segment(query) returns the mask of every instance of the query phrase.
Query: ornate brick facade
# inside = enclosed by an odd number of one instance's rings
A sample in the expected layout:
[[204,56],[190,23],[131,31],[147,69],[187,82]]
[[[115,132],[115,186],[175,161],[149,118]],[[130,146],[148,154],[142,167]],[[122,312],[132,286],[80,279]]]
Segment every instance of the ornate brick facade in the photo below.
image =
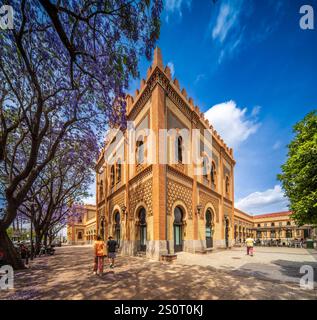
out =
[[76,220],[68,223],[67,228],[67,240],[68,244],[76,245],[89,244],[96,240],[97,233],[96,218],[97,217],[96,206],[87,204],[79,210],[83,212]]
[[130,214],[129,215],[131,219],[134,219],[134,214],[137,207],[140,203],[144,203],[147,209],[147,213],[150,217],[151,216],[153,215],[152,204],[152,182],[153,184],[151,177],[148,177],[143,183],[142,180],[136,181],[129,189]]
[[167,212],[168,216],[173,214],[172,209],[173,206],[176,201],[180,201],[184,202],[186,206],[186,210],[188,214],[188,219],[192,219],[193,217],[192,202],[192,189],[189,188],[184,185],[183,185],[172,180],[168,180],[167,187],[168,192],[167,193]]
[[[112,234],[120,244],[120,249],[123,254],[133,254],[144,251],[148,257],[158,259],[163,255],[185,250],[192,252],[206,250],[207,247],[230,247],[233,239],[232,228],[225,224],[232,223],[234,196],[233,182],[234,168],[233,150],[229,149],[219,135],[208,122],[190,97],[188,97],[185,89],[181,90],[177,79],[172,79],[169,68],[163,66],[160,50],[155,49],[153,65],[148,69],[147,78],[141,81],[140,90],[136,90],[134,97],[127,95],[127,118],[136,130],[136,141],[127,143],[129,133],[126,129],[120,137],[114,133],[110,133],[96,165],[97,178],[96,189],[98,210],[97,224],[99,233],[104,230],[104,238]],[[193,129],[198,129],[202,136],[207,132],[206,152],[199,155],[213,158],[216,166],[213,178],[209,172],[207,178],[197,174],[195,165],[191,158],[193,145],[189,140],[188,144],[183,143],[182,130],[187,129],[191,134]],[[162,164],[158,161],[164,152],[160,144],[159,138],[161,129],[175,129],[176,136],[170,136],[167,144],[166,157],[168,161]],[[155,133],[153,137],[146,136],[147,127]],[[151,164],[144,161],[145,156],[151,158]],[[176,154],[179,159],[175,162],[171,161]],[[229,180],[229,185],[225,187],[226,176]],[[135,162],[127,163],[132,158]]]

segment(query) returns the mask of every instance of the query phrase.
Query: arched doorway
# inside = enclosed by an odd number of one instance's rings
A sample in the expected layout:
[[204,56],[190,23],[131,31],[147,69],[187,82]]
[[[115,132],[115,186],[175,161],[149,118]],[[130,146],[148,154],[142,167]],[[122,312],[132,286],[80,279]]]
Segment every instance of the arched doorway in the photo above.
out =
[[120,213],[118,212],[116,212],[114,216],[114,223],[115,221],[114,230],[115,235],[114,237],[117,243],[118,247],[120,247],[120,237],[121,233],[120,222]]
[[174,210],[174,222],[173,226],[174,230],[174,252],[178,252],[183,251],[183,212],[181,208],[177,206]]
[[238,236],[237,225],[235,225],[234,228],[234,238],[236,244],[237,242]]
[[229,219],[227,218],[225,218],[225,245],[227,249],[229,246]]
[[206,221],[206,225],[205,229],[206,235],[206,247],[208,248],[212,248],[213,246],[213,236],[212,223],[213,217],[212,213],[209,208],[206,212],[206,217],[205,215]]
[[147,233],[146,214],[146,210],[142,207],[139,212],[139,230],[140,242],[140,246],[139,250],[145,252],[146,250]]

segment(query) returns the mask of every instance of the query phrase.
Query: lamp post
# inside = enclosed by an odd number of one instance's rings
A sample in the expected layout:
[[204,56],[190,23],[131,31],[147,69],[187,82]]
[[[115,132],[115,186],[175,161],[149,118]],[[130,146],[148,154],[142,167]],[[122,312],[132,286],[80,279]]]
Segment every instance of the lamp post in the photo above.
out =
[[202,205],[200,204],[198,204],[196,208],[197,208],[197,212],[196,210],[198,216],[199,216],[202,209]]
[[33,227],[32,216],[34,213],[34,204],[32,204],[31,207],[31,211],[30,226],[30,232],[31,248],[31,252],[30,256],[31,255],[30,259],[33,260],[34,255],[33,240]]

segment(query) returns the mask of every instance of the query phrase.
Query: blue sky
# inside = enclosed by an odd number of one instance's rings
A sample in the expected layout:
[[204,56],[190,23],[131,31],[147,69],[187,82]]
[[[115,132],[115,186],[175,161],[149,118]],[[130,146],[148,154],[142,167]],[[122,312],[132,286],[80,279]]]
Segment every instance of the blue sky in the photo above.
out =
[[[162,20],[161,36],[158,45],[162,51],[164,63],[170,65],[181,86],[185,88],[188,94],[206,115],[228,144],[234,148],[234,153],[237,163],[235,169],[235,199],[237,207],[250,213],[274,212],[287,209],[287,203],[276,177],[287,154],[287,145],[292,137],[292,126],[309,112],[317,108],[316,72],[317,68],[317,27],[315,21],[315,30],[302,30],[299,26],[300,15],[299,10],[302,5],[311,4],[314,8],[317,16],[317,1],[277,0],[218,0],[215,5],[212,1],[166,0]],[[145,59],[140,60],[140,76],[144,78],[150,62]],[[139,81],[131,81],[131,93],[139,86]]]

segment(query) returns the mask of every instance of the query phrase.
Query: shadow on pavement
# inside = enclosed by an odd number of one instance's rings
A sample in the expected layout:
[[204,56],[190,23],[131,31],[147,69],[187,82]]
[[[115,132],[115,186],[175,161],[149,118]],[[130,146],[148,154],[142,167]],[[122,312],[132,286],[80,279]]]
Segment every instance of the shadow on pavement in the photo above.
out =
[[[249,274],[242,276],[231,271],[221,271],[211,267],[191,266],[161,263],[147,260],[141,257],[118,257],[116,269],[110,269],[105,263],[105,274],[101,277],[92,274],[93,263],[92,248],[61,248],[57,251],[55,256],[35,259],[30,269],[16,274],[15,279],[15,288],[13,292],[0,292],[0,299],[118,299],[122,300],[133,299],[175,299],[179,300],[190,299],[226,299],[230,300],[245,299],[316,299],[316,291],[302,291],[299,287],[289,283],[278,284],[272,281],[264,281]],[[262,275],[258,273],[256,277]]]

